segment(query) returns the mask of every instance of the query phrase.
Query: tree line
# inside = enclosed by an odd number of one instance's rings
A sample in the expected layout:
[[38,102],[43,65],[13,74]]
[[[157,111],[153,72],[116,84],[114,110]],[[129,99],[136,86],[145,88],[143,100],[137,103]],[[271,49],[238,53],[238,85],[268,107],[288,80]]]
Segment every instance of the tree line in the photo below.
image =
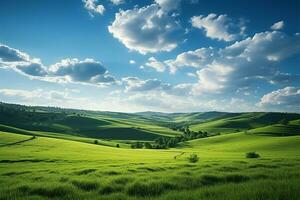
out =
[[137,148],[156,149],[165,149],[173,147],[175,147],[181,142],[182,142],[195,139],[208,137],[211,136],[208,132],[204,131],[200,131],[196,132],[191,130],[187,127],[186,128],[182,128],[183,132],[183,134],[179,136],[171,137],[167,137],[163,136],[159,137],[152,142],[153,143],[147,142],[140,142],[138,141],[131,144],[131,148],[137,149]]

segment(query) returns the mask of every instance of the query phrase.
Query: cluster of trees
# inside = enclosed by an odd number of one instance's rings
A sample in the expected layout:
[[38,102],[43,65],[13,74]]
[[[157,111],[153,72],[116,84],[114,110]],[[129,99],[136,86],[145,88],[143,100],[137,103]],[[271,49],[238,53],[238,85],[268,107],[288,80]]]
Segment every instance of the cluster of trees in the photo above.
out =
[[136,142],[131,144],[131,148],[135,148],[134,149],[138,148],[142,148],[151,149],[156,148],[154,144],[152,144],[149,142]]
[[157,149],[165,149],[173,147],[175,147],[179,144],[178,143],[190,140],[201,138],[209,137],[209,135],[207,132],[197,131],[199,132],[192,131],[187,127],[183,129],[183,133],[181,136],[171,137],[163,137],[163,136],[156,139],[155,139],[154,143],[144,142],[136,142],[131,144],[131,148],[138,148]]
[[164,149],[177,146],[178,144],[178,143],[190,140],[201,138],[209,137],[209,135],[207,132],[197,131],[199,132],[191,131],[188,127],[186,128],[185,128],[182,135],[181,136],[171,137],[160,137],[155,140],[155,144],[154,146],[159,149]]

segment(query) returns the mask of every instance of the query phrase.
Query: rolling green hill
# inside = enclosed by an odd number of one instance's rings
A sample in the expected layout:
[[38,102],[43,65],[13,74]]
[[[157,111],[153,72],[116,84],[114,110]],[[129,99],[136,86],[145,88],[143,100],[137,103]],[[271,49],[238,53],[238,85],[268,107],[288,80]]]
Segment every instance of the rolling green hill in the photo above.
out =
[[227,133],[238,132],[242,130],[247,130],[266,126],[274,124],[278,124],[281,120],[285,119],[289,121],[296,120],[300,118],[300,114],[286,113],[242,113],[238,114],[233,114],[236,116],[229,115],[225,115],[219,118],[214,119],[206,122],[194,124],[190,126],[191,130],[197,131],[201,130],[202,131],[206,131],[214,133]]
[[[300,114],[284,113],[235,113],[215,112],[193,113],[170,113],[144,112],[131,114],[127,113],[91,111],[45,107],[26,106],[0,103],[0,124],[29,131],[51,132],[69,135],[93,138],[115,140],[133,140],[152,141],[161,136],[165,136],[169,137],[178,136],[183,133],[178,130],[184,127],[189,126],[192,131],[206,131],[210,134],[221,133],[230,133],[259,128],[277,124],[283,119],[291,121],[300,119]],[[297,125],[293,128],[291,124],[286,130],[291,129],[297,129]]]
[[[288,113],[230,113],[218,112],[196,113],[157,113],[147,112],[134,114],[91,111],[45,107],[32,107],[0,103],[0,199],[102,199],[110,200],[121,199],[136,200],[153,199],[164,200],[185,199],[194,200],[203,199],[214,200],[265,199],[269,200],[282,199],[300,200],[299,184],[300,158],[300,115]],[[221,135],[192,140],[180,140],[174,148],[164,149],[132,149],[130,144],[136,141],[152,141],[161,136],[173,137],[182,136],[183,132],[175,131],[179,129],[187,131],[187,127],[193,131],[207,131],[211,134],[217,132]],[[250,159],[244,156],[250,152],[256,152],[261,158]],[[195,154],[201,159],[196,163],[190,163],[190,157]]]
[[[287,199],[296,200],[300,197],[299,187],[300,143],[300,136],[291,136],[275,137],[264,135],[236,133],[195,140],[183,143],[181,147],[167,150],[157,150],[116,148],[43,136],[39,136],[33,139],[25,135],[9,133],[0,131],[0,141],[6,146],[0,146],[0,199],[9,199],[70,199],[133,199],[137,200],[148,199],[170,200],[175,199],[189,199],[193,200],[202,199],[215,200],[246,199],[277,199],[282,196]],[[245,152],[256,151],[262,159],[245,159]],[[188,157],[193,153],[200,155],[200,162],[194,164],[188,163]]]
[[30,107],[17,105],[5,104],[1,103],[0,106],[0,124],[25,130],[32,131],[52,132],[85,137],[120,140],[153,140],[162,135],[172,137],[180,134],[180,132],[172,130],[166,127],[161,126],[154,123],[149,119],[144,118],[134,114],[102,112],[63,109],[43,107]]
[[298,156],[300,151],[300,134],[295,136],[279,137],[272,137],[268,135],[261,135],[241,132],[239,133],[227,134],[213,137],[194,140],[187,142],[183,143],[182,146],[191,150],[195,151],[197,150],[201,152],[220,153],[225,156],[234,154],[238,155],[242,152],[246,153],[247,152],[256,151],[262,154],[263,157],[267,156],[274,157],[283,157],[286,155],[293,155]]

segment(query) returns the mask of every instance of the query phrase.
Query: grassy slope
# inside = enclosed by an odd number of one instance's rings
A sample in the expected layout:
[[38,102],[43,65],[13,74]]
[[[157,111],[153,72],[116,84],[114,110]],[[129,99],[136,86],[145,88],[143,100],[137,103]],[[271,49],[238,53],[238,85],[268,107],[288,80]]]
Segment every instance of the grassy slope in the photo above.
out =
[[252,152],[252,151],[260,153],[263,157],[267,156],[274,157],[284,157],[285,155],[289,155],[300,156],[300,135],[296,136],[281,137],[263,136],[265,135],[246,134],[242,132],[238,133],[229,134],[207,138],[199,139],[184,143],[185,148],[195,151],[215,153],[220,153],[225,156],[226,155],[234,155],[241,156],[241,153]]
[[31,137],[27,135],[23,135],[17,134],[19,135],[14,134],[4,133],[5,132],[0,132],[0,146],[9,144],[24,140],[28,139]]
[[[299,199],[300,193],[298,189],[300,164],[300,136],[276,137],[254,134],[236,133],[191,141],[183,144],[182,148],[166,150],[139,150],[116,148],[52,138],[42,137],[12,146],[0,147],[0,198],[9,199],[23,199],[25,195],[31,198],[68,199],[143,199],[147,197],[151,199],[243,199],[277,199],[281,196],[291,199]],[[24,135],[0,132],[0,142],[5,139],[7,143],[23,140]],[[196,152],[200,157],[200,162],[196,164],[187,164],[187,158],[192,152]],[[245,153],[249,151],[257,151],[263,159],[244,159]],[[174,156],[182,154],[180,153],[185,152],[175,160]]]
[[214,133],[226,133],[237,132],[241,130],[247,130],[255,128],[262,127],[273,124],[276,124],[281,120],[285,118],[288,120],[296,120],[300,118],[299,114],[274,113],[241,113],[239,114],[231,114],[222,116],[218,119],[219,118],[215,119],[209,121],[197,124],[191,125],[190,128],[195,131],[206,131]]
[[[73,141],[77,141],[87,143],[94,144],[95,138],[90,138],[82,137],[66,134],[49,132],[35,131],[29,131],[13,127],[2,125],[0,123],[0,131],[6,132],[9,133],[14,133],[32,136],[38,136],[54,138],[69,140]],[[121,141],[110,141],[97,139],[99,145],[110,146],[114,147],[118,144],[123,148],[130,148],[130,145],[127,144]]]
[[62,115],[57,116],[52,113],[34,113],[35,117],[27,118],[23,115],[10,117],[10,119],[0,119],[0,124],[11,126],[33,131],[56,132],[87,137],[98,138],[122,140],[126,139],[129,140],[153,140],[161,135],[170,136],[179,135],[180,133],[167,128],[156,125],[146,120],[138,120],[130,118],[124,120],[121,114],[113,117],[108,116],[94,115],[87,116],[67,115],[66,116]]
[[300,135],[300,127],[299,120],[294,120],[296,121],[292,121],[288,124],[287,125],[277,124],[267,126],[254,129],[251,129],[248,133],[264,135],[281,136],[287,136]]

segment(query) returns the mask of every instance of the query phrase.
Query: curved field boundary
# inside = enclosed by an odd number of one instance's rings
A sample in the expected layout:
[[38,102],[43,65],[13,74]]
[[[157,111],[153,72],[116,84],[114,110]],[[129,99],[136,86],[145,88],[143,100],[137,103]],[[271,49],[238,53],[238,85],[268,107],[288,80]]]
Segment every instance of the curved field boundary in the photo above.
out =
[[10,146],[19,144],[32,140],[36,139],[36,137],[31,137],[31,138],[24,140],[23,140],[16,142],[2,145],[0,145],[0,147]]

